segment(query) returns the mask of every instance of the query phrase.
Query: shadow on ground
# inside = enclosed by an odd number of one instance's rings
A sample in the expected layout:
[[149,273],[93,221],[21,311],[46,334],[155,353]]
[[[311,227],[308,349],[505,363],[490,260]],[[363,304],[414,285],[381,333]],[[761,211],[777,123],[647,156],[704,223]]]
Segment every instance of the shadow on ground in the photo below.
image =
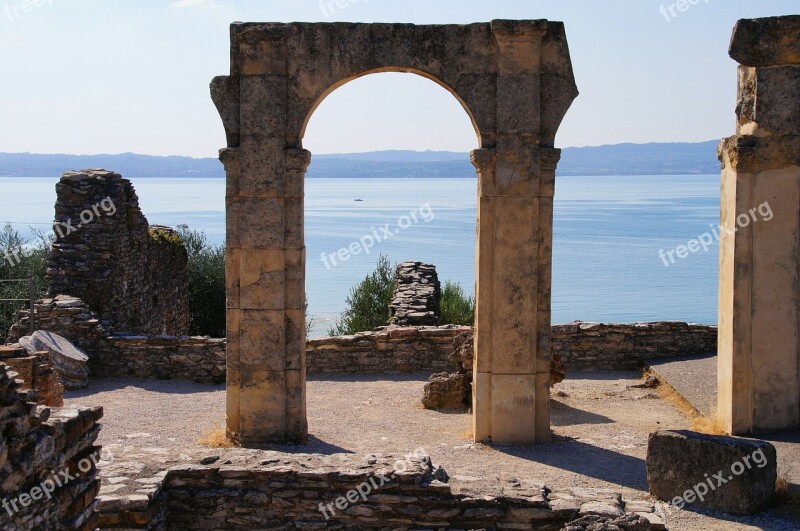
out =
[[543,464],[630,488],[647,491],[647,483],[645,462],[641,459],[591,445],[570,438],[556,437],[552,443],[530,447],[512,446],[491,446],[497,451],[523,459]]
[[567,426],[585,424],[612,424],[615,422],[608,417],[575,408],[561,402],[555,400],[551,400],[551,424],[554,426]]

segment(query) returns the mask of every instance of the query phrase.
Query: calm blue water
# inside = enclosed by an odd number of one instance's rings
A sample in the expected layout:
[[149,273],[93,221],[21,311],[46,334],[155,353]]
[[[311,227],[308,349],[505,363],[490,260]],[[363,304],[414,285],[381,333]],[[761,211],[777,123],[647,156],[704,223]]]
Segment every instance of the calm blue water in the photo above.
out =
[[[555,208],[553,283],[553,322],[578,320],[621,321],[676,319],[707,323],[716,323],[718,254],[716,243],[708,252],[695,253],[667,268],[659,257],[659,249],[669,250],[709,230],[709,224],[719,223],[719,176],[558,177]],[[392,261],[420,260],[436,264],[441,280],[452,279],[471,289],[474,279],[476,212],[476,179],[307,179],[306,187],[307,290],[316,334],[323,334],[342,309],[350,288],[373,269],[379,253],[387,254]],[[223,243],[225,231],[224,204],[225,184],[223,179],[132,179],[149,222],[167,225],[185,224],[206,232],[212,242]],[[0,222],[8,222],[28,235],[31,227],[48,231],[53,212],[55,178],[0,178]],[[329,256],[376,232],[382,239],[386,223],[393,237],[362,253],[334,262]],[[321,256],[327,254],[327,267]]]

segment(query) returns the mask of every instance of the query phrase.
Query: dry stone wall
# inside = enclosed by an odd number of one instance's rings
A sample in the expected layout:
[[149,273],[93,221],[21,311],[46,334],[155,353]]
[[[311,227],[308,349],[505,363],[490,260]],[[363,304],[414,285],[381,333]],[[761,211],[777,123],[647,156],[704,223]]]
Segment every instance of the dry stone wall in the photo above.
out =
[[22,381],[21,388],[31,390],[33,394],[32,401],[40,405],[58,407],[63,406],[63,397],[64,387],[59,381],[56,373],[51,365],[48,352],[44,351],[31,354],[20,345],[11,345],[7,346],[0,346],[0,363],[4,363],[13,371],[17,373],[16,378]]
[[80,298],[99,315],[108,329],[121,333],[181,335],[189,330],[187,252],[172,229],[150,226],[140,209],[136,193],[130,181],[113,172],[102,170],[86,170],[65,173],[56,187],[57,199],[55,210],[54,234],[59,236],[53,244],[47,271],[49,296],[68,295]]
[[[95,501],[99,487],[95,462],[99,456],[100,448],[94,444],[101,428],[97,421],[103,416],[102,408],[82,409],[52,409],[36,405],[33,401],[33,392],[22,389],[16,373],[0,362],[0,504],[0,525],[4,531],[28,531],[32,529],[65,530],[91,530],[95,528]],[[53,470],[60,480],[55,483]],[[52,492],[44,494],[44,486]]]
[[[226,373],[226,340],[205,337],[131,336],[111,335],[85,303],[75,297],[59,296],[37,302],[36,310],[41,328],[65,337],[87,352],[92,378],[127,377],[185,379],[206,383],[223,383]],[[571,371],[637,370],[649,359],[712,352],[716,350],[717,327],[677,322],[618,324],[576,323],[552,326],[552,355]],[[309,374],[348,374],[437,373],[459,370],[456,363],[449,360],[454,351],[454,340],[461,334],[471,334],[473,328],[449,325],[442,327],[394,327],[347,336],[317,338],[306,341],[306,366]],[[22,318],[12,330],[11,338],[28,332],[27,313],[22,311]]]
[[435,266],[418,262],[404,262],[397,266],[395,291],[390,306],[391,317],[390,324],[401,326],[435,326],[438,322],[440,311],[441,287]]
[[717,338],[717,327],[713,326],[678,322],[653,322],[624,324],[576,323],[552,326],[552,355],[558,355],[568,370],[575,371],[593,371],[634,370],[642,368],[647,360],[656,358],[716,352]]
[[[623,517],[636,524],[625,529],[649,530],[651,514],[626,513],[626,505],[619,493],[598,489],[575,489],[563,492],[552,492],[543,485],[534,481],[515,480],[494,491],[453,488],[439,479],[446,479],[446,473],[431,466],[428,456],[416,457],[381,455],[300,455],[292,458],[266,459],[258,466],[189,466],[169,470],[162,486],[161,499],[166,506],[165,529],[224,529],[228,530],[269,529],[519,529],[557,530],[576,518],[592,515],[611,516],[610,520]],[[365,492],[364,500],[358,492]]]

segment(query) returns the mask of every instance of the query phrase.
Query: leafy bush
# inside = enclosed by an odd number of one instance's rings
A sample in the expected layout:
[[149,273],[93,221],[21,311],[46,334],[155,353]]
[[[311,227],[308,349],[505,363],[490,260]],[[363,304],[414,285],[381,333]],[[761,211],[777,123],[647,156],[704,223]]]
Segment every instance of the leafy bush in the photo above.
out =
[[473,296],[467,296],[460,284],[448,280],[443,288],[440,303],[440,315],[439,322],[441,325],[452,324],[473,326],[475,319],[475,300]]
[[356,286],[351,291],[346,300],[347,307],[336,324],[329,331],[329,335],[351,335],[359,332],[368,331],[387,325],[390,317],[389,307],[394,291],[396,280],[396,267],[390,263],[388,257],[381,255],[378,260],[375,270]]
[[[7,223],[0,231],[0,279],[34,279],[34,295],[37,299],[45,296],[47,291],[45,276],[50,247],[49,241],[43,233],[34,231],[37,238],[34,243],[26,243],[20,233]],[[14,323],[16,311],[29,307],[26,302],[0,303],[0,344],[5,344],[9,327]],[[29,295],[29,283],[0,283],[0,299],[27,299]]]
[[222,338],[226,336],[226,297],[225,274],[225,251],[223,246],[217,246],[208,243],[205,233],[191,230],[185,225],[180,225],[177,230],[181,240],[185,246],[188,254],[189,296],[189,304],[191,316],[190,333],[196,335],[205,335]]

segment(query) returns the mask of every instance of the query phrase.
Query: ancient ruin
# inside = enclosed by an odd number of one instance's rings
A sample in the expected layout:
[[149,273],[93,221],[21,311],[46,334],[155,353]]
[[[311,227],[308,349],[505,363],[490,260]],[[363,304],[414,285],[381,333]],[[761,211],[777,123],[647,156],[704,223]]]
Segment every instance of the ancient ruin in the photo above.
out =
[[[797,287],[800,283],[800,142],[800,15],[767,19],[742,20],[735,27],[729,54],[739,63],[739,99],[737,107],[737,134],[723,141],[720,147],[720,158],[723,164],[722,181],[721,220],[724,229],[720,247],[718,391],[719,416],[730,434],[748,434],[800,426],[800,298]],[[751,211],[767,204],[774,217],[766,223],[749,223]]]
[[557,21],[497,21],[472,25],[418,26],[403,24],[234,23],[231,27],[231,74],[213,79],[211,93],[225,127],[228,146],[220,154],[227,171],[228,385],[228,432],[246,445],[307,439],[304,317],[305,263],[303,204],[305,171],[312,155],[301,146],[305,128],[314,110],[326,96],[347,82],[367,74],[392,71],[414,73],[435,81],[453,94],[471,117],[481,147],[471,154],[479,176],[479,209],[477,267],[477,325],[474,405],[474,438],[479,441],[530,443],[549,440],[550,308],[552,216],[555,170],[561,152],[554,148],[555,133],[577,93],[564,28]]
[[102,170],[87,170],[65,173],[56,187],[55,226],[59,239],[53,243],[47,271],[49,296],[68,295],[82,299],[100,318],[106,328],[116,333],[183,335],[189,332],[187,255],[185,249],[172,229],[150,226],[140,210],[136,193],[130,181],[113,172]]

